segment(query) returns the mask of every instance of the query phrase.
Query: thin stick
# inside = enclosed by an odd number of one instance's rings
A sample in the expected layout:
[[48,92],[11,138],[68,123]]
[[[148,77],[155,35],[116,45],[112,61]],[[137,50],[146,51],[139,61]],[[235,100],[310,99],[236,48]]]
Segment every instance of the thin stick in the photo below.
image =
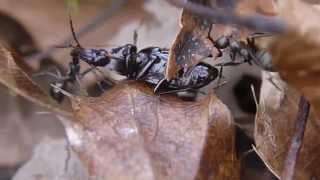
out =
[[[102,25],[102,23],[106,21],[107,19],[111,18],[114,13],[118,12],[118,10],[129,0],[113,0],[111,4],[111,6],[106,7],[103,11],[93,18],[92,20],[88,21],[89,23],[84,26],[79,32],[75,32],[75,36],[80,37],[84,36],[91,32],[97,28]],[[27,59],[29,61],[38,61],[47,57],[56,52],[60,50],[61,49],[56,48],[56,45],[51,45],[53,46],[50,46],[44,51],[38,54],[32,56]],[[58,45],[62,45],[69,44],[73,39],[73,35],[70,35],[65,39],[61,41]]]
[[303,142],[304,133],[306,126],[306,125],[310,110],[310,105],[308,101],[302,96],[301,97],[299,103],[299,109],[297,114],[297,118],[295,124],[295,128],[294,132],[288,152],[287,156],[284,162],[284,165],[283,170],[281,176],[281,180],[293,180],[296,164],[299,157],[299,153],[301,149]]
[[231,24],[236,25],[254,30],[265,32],[278,34],[284,32],[285,26],[283,22],[278,19],[271,17],[260,15],[242,17],[229,10],[227,10],[215,7],[208,7],[195,3],[185,0],[166,0],[175,6],[189,10],[196,14],[197,14],[212,21],[212,23]]

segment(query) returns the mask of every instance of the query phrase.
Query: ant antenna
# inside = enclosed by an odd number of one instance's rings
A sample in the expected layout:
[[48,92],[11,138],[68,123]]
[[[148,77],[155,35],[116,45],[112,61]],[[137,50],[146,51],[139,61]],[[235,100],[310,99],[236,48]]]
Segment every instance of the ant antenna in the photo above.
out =
[[134,30],[133,39],[133,44],[136,46],[137,45],[138,35],[137,29]]
[[135,45],[137,45],[138,37],[138,31],[141,27],[143,25],[144,19],[140,19],[139,25],[134,29],[133,38],[133,45],[137,46]]
[[80,43],[77,38],[76,35],[74,28],[72,19],[70,11],[69,12],[69,22],[72,34],[73,37],[77,45],[77,47],[82,48],[82,45],[81,47]]

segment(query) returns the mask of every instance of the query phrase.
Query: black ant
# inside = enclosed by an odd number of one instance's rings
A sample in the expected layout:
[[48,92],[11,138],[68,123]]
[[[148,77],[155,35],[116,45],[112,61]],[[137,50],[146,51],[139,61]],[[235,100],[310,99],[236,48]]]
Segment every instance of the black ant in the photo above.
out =
[[[220,56],[222,55],[222,51],[221,50],[228,48],[230,48],[230,54],[231,62],[217,64],[217,66],[232,66],[241,64],[246,63],[252,65],[252,62],[259,66],[261,68],[268,71],[273,71],[271,63],[272,59],[271,55],[267,52],[258,48],[255,43],[255,38],[262,37],[271,36],[271,34],[263,33],[254,33],[254,34],[248,37],[246,41],[240,41],[235,39],[231,36],[222,36],[216,40],[214,42],[215,47],[217,48],[220,54]],[[243,60],[243,62],[236,62],[236,60],[235,60],[238,54]]]
[[[88,50],[83,48],[77,38],[75,33],[72,20],[70,14],[69,17],[69,22],[71,30],[71,32],[75,42],[76,42],[76,46],[72,45],[64,46],[60,48],[72,47],[72,50],[70,54],[73,60],[69,63],[67,73],[64,77],[58,69],[56,73],[56,74],[49,72],[39,73],[34,76],[44,75],[48,75],[53,77],[58,80],[54,82],[51,85],[50,90],[50,94],[52,98],[59,102],[59,103],[63,101],[64,97],[64,95],[59,89],[65,90],[69,88],[69,85],[73,85],[76,83],[80,86],[81,86],[80,79],[92,70],[95,68],[93,67],[88,69],[83,72],[80,73],[80,61],[78,55],[90,50]],[[104,51],[100,50],[96,50],[92,49],[91,51],[102,53]],[[100,65],[104,65],[102,64],[95,64],[94,62],[90,63],[95,66]],[[100,57],[96,57],[97,61]],[[91,53],[89,54],[93,54],[95,53]]]

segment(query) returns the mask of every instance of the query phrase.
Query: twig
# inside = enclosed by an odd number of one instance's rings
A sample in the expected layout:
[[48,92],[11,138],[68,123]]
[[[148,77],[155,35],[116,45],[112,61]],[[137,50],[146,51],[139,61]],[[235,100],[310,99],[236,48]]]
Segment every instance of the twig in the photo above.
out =
[[[128,0],[113,0],[111,4],[111,6],[107,6],[103,11],[96,16],[78,32],[75,32],[75,34],[78,38],[84,36],[98,27],[104,22],[108,19],[112,17],[112,15],[118,11]],[[50,46],[44,51],[38,54],[32,56],[27,59],[29,62],[32,61],[37,61],[43,59],[60,50],[57,46],[57,45],[53,45],[51,46]],[[69,43],[73,40],[73,36],[70,35],[59,43],[58,42],[58,46],[64,46],[67,44],[71,44]]]
[[208,7],[198,4],[190,2],[186,0],[166,0],[175,6],[189,10],[196,14],[197,14],[212,21],[212,23],[231,24],[263,32],[267,32],[276,34],[284,32],[285,26],[283,22],[277,18],[260,15],[242,17],[229,10],[227,10],[215,7]]
[[296,121],[295,124],[294,134],[293,135],[286,159],[285,158],[283,170],[281,176],[281,180],[293,180],[296,165],[302,145],[303,141],[304,133],[306,126],[306,125],[310,110],[310,105],[308,101],[302,96],[301,97],[299,103],[299,108]]

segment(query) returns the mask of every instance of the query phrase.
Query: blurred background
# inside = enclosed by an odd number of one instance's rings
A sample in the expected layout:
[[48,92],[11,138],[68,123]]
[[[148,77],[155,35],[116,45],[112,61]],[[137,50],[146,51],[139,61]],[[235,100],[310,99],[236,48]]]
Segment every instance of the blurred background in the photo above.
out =
[[[68,174],[64,174],[65,160],[70,155],[66,148],[65,133],[62,125],[56,116],[14,94],[4,87],[0,85],[0,180],[19,179],[58,179],[86,179],[86,174],[76,156],[71,152],[71,161]],[[47,0],[0,0],[0,42],[30,61],[36,70],[40,71],[47,66],[56,66],[65,70],[70,60],[70,49],[54,48],[50,50],[50,56],[45,58],[41,61],[32,61],[32,57],[48,49],[58,45],[71,35],[68,17],[68,13],[71,7],[72,20],[76,31],[79,31],[100,14],[108,10],[111,5],[111,0],[57,0],[53,1]],[[181,10],[171,6],[166,1],[158,0],[129,0],[127,4],[118,9],[109,17],[99,22],[99,26],[85,35],[78,36],[82,46],[89,48],[109,48],[133,42],[133,31],[138,30],[138,47],[156,46],[169,48],[179,30],[179,21]],[[217,95],[231,110],[236,122],[245,130],[237,132],[239,138],[237,145],[240,151],[244,152],[250,149],[254,116],[256,110],[250,87],[252,83],[258,91],[261,83],[259,71],[251,66],[244,65],[239,67],[225,68],[224,75],[228,83],[216,90]],[[242,179],[274,179],[255,154],[251,154],[243,159]]]

